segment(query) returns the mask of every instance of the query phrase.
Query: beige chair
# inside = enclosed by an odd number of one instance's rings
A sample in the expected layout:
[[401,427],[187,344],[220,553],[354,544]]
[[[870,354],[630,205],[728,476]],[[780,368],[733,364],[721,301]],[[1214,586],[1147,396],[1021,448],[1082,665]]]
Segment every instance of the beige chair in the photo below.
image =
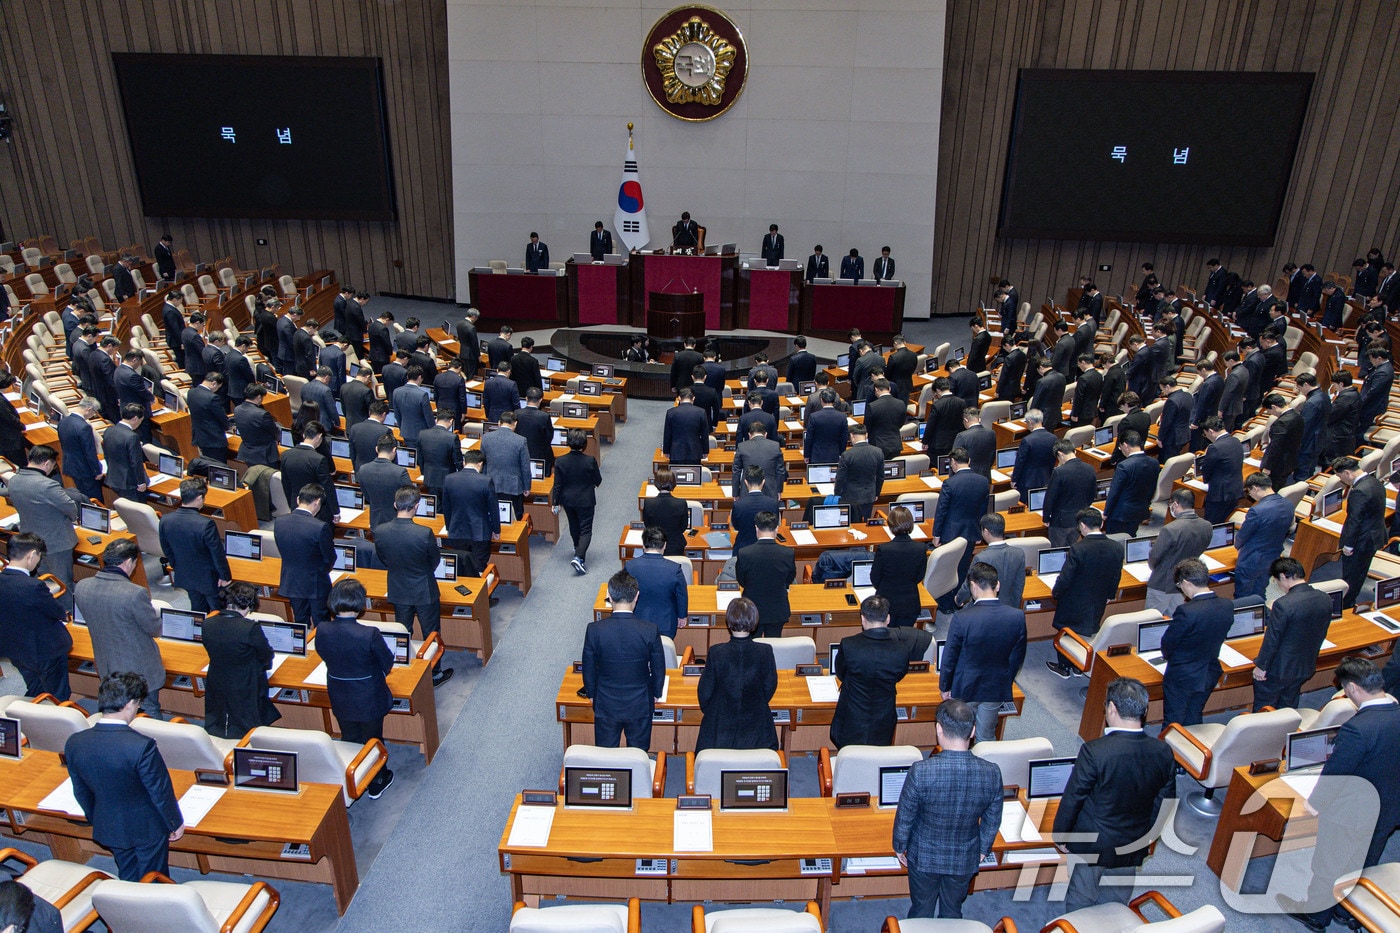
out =
[[143,553],[158,557],[166,557],[161,546],[159,536],[159,520],[156,512],[151,506],[128,499],[119,498],[113,501],[113,508],[121,518],[127,529],[135,535],[139,546]]
[[633,778],[632,794],[634,798],[665,796],[666,755],[662,751],[653,761],[644,750],[633,748],[611,748],[588,745],[571,745],[565,750],[560,773],[560,788],[562,793],[565,768],[583,767],[630,770]]
[[993,493],[994,510],[998,512],[1005,512],[1018,504],[1021,500],[1019,491],[1011,489]]
[[1048,537],[1038,536],[1030,536],[1028,537],[1018,537],[1005,539],[1008,544],[1022,551],[1026,562],[1027,570],[1036,569],[1038,562],[1038,556],[1041,551],[1052,547]]
[[301,407],[301,388],[307,384],[307,378],[285,373],[281,378],[288,393],[291,410],[294,412]]
[[1011,405],[1009,401],[998,400],[985,404],[981,409],[981,424],[989,429],[994,431],[994,425],[999,422],[1003,422],[1009,419]]
[[263,725],[250,731],[241,744],[250,748],[297,753],[298,780],[314,783],[342,785],[346,806],[360,798],[374,778],[387,763],[387,751],[381,739],[372,739],[362,744],[335,740],[320,730],[282,728]]
[[821,933],[825,928],[817,902],[809,902],[801,912],[780,908],[740,908],[707,912],[703,906],[695,905],[692,910],[692,933]]
[[1305,731],[1343,725],[1358,712],[1355,704],[1343,694],[1339,693],[1319,710],[1301,708],[1296,710],[1300,718],[1299,731]]
[[917,747],[908,745],[889,746],[849,745],[839,750],[833,757],[825,746],[819,749],[818,771],[821,796],[829,797],[844,793],[869,792],[874,800],[880,796],[880,768],[911,765],[923,759],[922,753]]
[[[1223,933],[1226,927],[1224,915],[1214,905],[1207,905],[1184,915],[1159,892],[1149,890],[1126,905],[1119,903],[1104,903],[1065,914],[1043,927],[1041,933],[1144,933]],[[1166,920],[1150,921],[1142,909],[1148,900],[1154,902],[1167,916]]]
[[964,919],[935,919],[917,918],[901,920],[890,915],[882,926],[881,933],[1017,933],[1017,926],[1012,918],[1004,917],[993,927],[977,921]]
[[905,462],[906,477],[916,477],[922,472],[930,468],[930,457],[926,454],[908,454],[898,456],[892,459]]
[[503,260],[489,260],[487,264],[493,274],[506,274],[507,265],[507,261]]
[[973,745],[972,752],[978,757],[996,764],[1001,772],[1003,786],[1027,787],[1029,782],[1029,764],[1030,760],[1054,757],[1053,744],[1042,736],[1022,739],[978,741]]
[[1235,768],[1248,765],[1257,760],[1279,757],[1285,742],[1285,736],[1298,728],[1302,717],[1293,709],[1282,709],[1267,712],[1239,714],[1225,724],[1211,723],[1183,726],[1177,723],[1169,723],[1160,736],[1171,748],[1179,764],[1206,789],[1204,793],[1197,791],[1188,796],[1186,804],[1205,816],[1218,816],[1224,804],[1215,797],[1215,791],[1226,787]]
[[23,700],[10,703],[6,711],[6,717],[19,720],[21,734],[34,749],[58,753],[62,753],[68,738],[91,727],[90,719],[83,709],[70,701],[59,703],[50,699],[37,698],[33,701]]
[[807,636],[793,636],[791,637],[765,638],[754,638],[755,642],[769,645],[773,649],[775,664],[778,670],[792,670],[799,664],[810,664],[815,662],[816,650],[814,639]]
[[154,740],[168,768],[189,771],[199,770],[230,771],[232,752],[240,740],[219,738],[211,735],[202,727],[183,721],[166,721],[144,716],[135,718],[131,724],[132,729]]
[[89,275],[94,276],[101,276],[104,271],[104,264],[101,256],[93,254],[86,257],[85,262]]
[[177,884],[159,873],[151,873],[143,883],[106,880],[96,885],[92,893],[93,906],[109,929],[116,931],[139,930],[143,933],[258,933],[268,926],[280,903],[279,893],[264,882],[248,884],[227,882],[195,881]]
[[1161,621],[1162,615],[1156,610],[1145,609],[1132,612],[1114,614],[1106,617],[1091,642],[1069,628],[1061,629],[1054,638],[1054,648],[1067,663],[1086,674],[1091,672],[1097,654],[1107,648],[1119,645],[1136,645],[1138,628],[1142,623]]
[[274,516],[288,515],[292,511],[283,488],[281,470],[276,470],[269,483],[269,493],[272,510]]
[[520,901],[515,904],[508,933],[641,933],[640,899],[633,896],[626,905],[604,904],[569,904],[540,908],[528,908]]
[[1350,873],[1339,880],[1334,890],[1340,901],[1340,905],[1358,921],[1364,930],[1391,933],[1400,929],[1400,863],[1390,862],[1364,869],[1360,874]]
[[720,796],[720,773],[725,770],[768,770],[786,767],[785,760],[781,752],[768,749],[728,749],[713,748],[694,753],[687,753],[686,793],[707,794],[716,799]]
[[1062,439],[1071,443],[1076,447],[1081,447],[1092,442],[1096,428],[1091,424],[1072,428],[1066,431]]
[[953,589],[959,584],[958,565],[967,547],[967,540],[958,537],[935,548],[929,552],[923,581],[925,588],[935,599]]
[[1187,452],[1168,459],[1160,471],[1156,490],[1153,501],[1158,502],[1166,501],[1173,491],[1175,482],[1183,477],[1194,464],[1195,456],[1192,452]]
[[92,906],[92,887],[102,881],[110,879],[111,875],[82,864],[55,859],[50,859],[42,862],[14,848],[0,849],[0,863],[14,859],[26,867],[15,879],[38,897],[47,901],[59,910],[64,933],[76,933],[87,929],[99,918]]
[[678,656],[674,640],[670,636],[660,636],[662,642],[665,665],[667,670],[674,670],[679,667],[678,660]]

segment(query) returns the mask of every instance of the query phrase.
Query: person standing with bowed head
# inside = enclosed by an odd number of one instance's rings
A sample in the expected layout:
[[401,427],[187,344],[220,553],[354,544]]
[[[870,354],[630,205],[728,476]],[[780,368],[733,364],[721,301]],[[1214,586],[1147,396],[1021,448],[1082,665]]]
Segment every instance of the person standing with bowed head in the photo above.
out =
[[[316,649],[327,668],[327,692],[332,711],[340,725],[344,741],[359,744],[383,737],[383,721],[392,708],[393,699],[385,677],[392,670],[394,659],[378,628],[360,623],[358,619],[368,606],[364,585],[352,576],[339,581],[332,586],[328,602],[332,618],[317,628]],[[393,771],[385,766],[370,783],[365,795],[377,800],[394,780]]]
[[280,719],[280,713],[269,697],[267,676],[274,659],[274,652],[257,620],[249,618],[249,613],[256,611],[259,604],[256,586],[239,581],[228,585],[223,594],[224,609],[205,618],[202,627],[202,643],[210,658],[206,683],[205,706],[205,728],[210,734],[226,738],[240,739],[250,730],[258,726],[269,725]]
[[753,749],[778,749],[778,739],[769,704],[776,690],[777,674],[774,654],[770,645],[756,641],[751,637],[758,626],[759,612],[753,601],[740,597],[729,604],[725,615],[730,640],[711,646],[697,688],[699,702],[703,716],[696,744],[696,751],[710,748]]

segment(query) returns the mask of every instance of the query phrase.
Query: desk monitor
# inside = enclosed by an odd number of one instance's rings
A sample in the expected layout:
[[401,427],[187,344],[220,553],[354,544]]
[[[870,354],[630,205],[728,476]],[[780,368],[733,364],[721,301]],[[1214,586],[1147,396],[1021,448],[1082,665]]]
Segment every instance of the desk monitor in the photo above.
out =
[[294,437],[290,428],[281,428],[279,432],[279,445],[283,447],[295,447]]
[[395,449],[395,463],[400,466],[407,468],[417,468],[417,451],[414,447],[400,446]]
[[1110,426],[1105,426],[1096,429],[1094,433],[1094,446],[1102,446],[1108,444],[1113,440],[1114,432],[1114,427]]
[[848,504],[814,506],[813,510],[813,529],[820,530],[850,527],[850,513]]
[[157,461],[157,468],[160,473],[177,478],[184,476],[184,461],[182,457],[168,454],[159,454]]
[[863,400],[858,400],[851,403],[852,411],[852,416],[857,418],[864,417],[865,413],[866,413],[867,401]]
[[84,503],[79,505],[78,525],[84,529],[99,533],[104,535],[110,533],[110,510],[96,505]]
[[352,450],[348,438],[330,438],[330,451],[333,458],[351,459],[352,455]]
[[721,780],[720,811],[745,810],[787,810],[788,774],[786,769],[755,771],[721,770]]
[[225,491],[236,491],[238,487],[238,477],[237,472],[234,468],[209,465],[207,469],[209,487]]
[[235,748],[233,752],[234,768],[234,788],[295,794],[298,790],[297,763],[298,757],[295,752],[274,751],[251,748]]
[[803,381],[797,386],[798,394],[804,397],[808,397],[816,391],[818,385],[813,381]]
[[1128,539],[1125,543],[1125,563],[1133,563],[1146,562],[1149,558],[1152,545],[1155,538],[1151,537],[1135,537]]
[[349,362],[347,368],[348,378],[352,379],[358,376],[361,369],[361,364],[354,362]]
[[[936,371],[939,367],[938,361],[935,356],[930,355],[926,357],[923,371],[926,374],[930,374]],[[948,365],[951,365],[952,360],[950,359]]]
[[896,501],[891,507],[901,507],[907,509],[911,514],[912,519],[916,524],[921,523],[925,520],[923,500],[910,500],[908,501]]
[[1031,511],[1040,512],[1044,506],[1044,502],[1048,487],[1039,487],[1028,491],[1027,495],[1028,499],[1027,505]]
[[384,642],[394,656],[394,664],[398,666],[406,666],[410,664],[411,658],[411,640],[409,635],[403,634],[383,633]]
[[[579,383],[577,393],[580,396],[601,397],[603,387],[601,383],[584,381]],[[586,404],[584,408],[586,412]]]
[[1018,448],[1009,448],[997,449],[995,456],[995,469],[1002,471],[1006,471],[1014,469],[1017,458]]
[[550,372],[562,372],[566,371],[566,364],[563,359],[549,356],[546,360],[546,370]]
[[1013,403],[1010,409],[1009,414],[1010,418],[1015,419],[1023,418],[1027,409],[1027,403],[1025,401]]
[[356,569],[356,548],[352,545],[334,545],[336,555],[332,570],[340,572],[353,573]]
[[420,498],[416,509],[415,516],[431,519],[437,517],[437,496],[430,494],[423,494]]
[[850,364],[850,354],[848,353],[838,354],[836,361],[836,366],[839,368],[848,368]]
[[1235,541],[1235,526],[1231,523],[1227,522],[1214,525],[1211,540],[1207,549],[1214,549],[1233,545]]
[[1341,618],[1344,613],[1343,602],[1343,598],[1345,594],[1345,590],[1335,590],[1329,594],[1332,602],[1331,609],[1331,620],[1337,620]]
[[398,427],[398,421],[396,413],[392,410],[385,413],[383,424],[388,427]]
[[884,808],[894,807],[898,805],[901,792],[910,769],[910,764],[900,766],[887,766],[878,768],[879,780],[879,799],[878,806]]
[[838,464],[825,463],[823,464],[812,464],[807,467],[807,482],[812,485],[834,483]]
[[1042,549],[1038,554],[1037,574],[1041,576],[1054,573],[1060,573],[1071,549],[1067,547]]
[[872,587],[871,576],[873,565],[873,560],[858,560],[851,563],[851,584],[853,588],[867,588]]
[[228,530],[224,536],[225,551],[227,556],[251,560],[262,560],[262,540],[261,536],[243,532]]
[[437,580],[451,582],[457,580],[457,555],[452,553],[448,553],[440,555],[440,561],[433,574]]
[[482,408],[481,397],[477,392],[465,391],[465,406],[469,409]]
[[949,476],[952,472],[952,464],[951,455],[941,455],[936,458],[935,468],[935,472],[938,476],[943,477]]
[[1033,759],[1028,762],[1029,770],[1027,793],[1028,799],[1036,799],[1062,796],[1066,787],[1075,762],[1072,756],[1062,758]]
[[271,374],[267,374],[262,377],[261,381],[271,393],[278,394],[285,394],[285,387],[281,379]]
[[947,639],[936,639],[934,642],[934,672],[941,672],[941,661],[944,651]]
[[515,520],[514,513],[514,502],[498,500],[498,513],[500,524],[503,526],[511,525]]
[[992,381],[990,373],[984,373],[979,376],[979,390],[986,390],[990,389],[992,385]]
[[1099,499],[1105,499],[1111,487],[1112,481],[1112,477],[1098,481],[1096,494]]
[[883,466],[883,476],[886,481],[905,479],[907,462],[902,460],[886,460]]
[[[154,391],[156,386],[154,381],[148,378],[143,377],[143,381],[151,394],[153,397],[155,393]],[[31,406],[37,410],[39,407],[37,394],[31,393],[31,400],[34,404]]]
[[334,488],[338,507],[342,509],[351,509],[362,510],[364,506],[363,493],[358,487],[344,484],[334,484]]
[[692,465],[684,466],[671,466],[676,485],[697,486],[701,485],[702,480],[701,467]]
[[[587,404],[582,402],[571,401],[562,403],[562,417],[570,419],[581,420],[586,420],[589,416]],[[578,394],[585,394],[581,392]]]
[[279,621],[259,621],[260,628],[275,653],[305,657],[307,653],[307,625],[302,623]]
[[1327,517],[1338,511],[1342,506],[1344,495],[1347,488],[1339,485],[1338,487],[1325,493],[1322,499],[1320,513],[1322,517]]
[[592,368],[592,375],[597,377],[606,378],[610,378],[614,376],[615,368],[613,364],[595,364]]
[[177,410],[181,407],[179,397],[177,393],[166,389],[162,394],[163,406],[173,411]]
[[1139,654],[1143,654],[1160,651],[1163,637],[1170,623],[1169,619],[1158,622],[1140,623],[1137,638],[1137,649]]
[[567,431],[563,428],[555,427],[551,437],[551,445],[556,447],[567,446]]
[[1247,637],[1261,633],[1265,627],[1265,605],[1238,607],[1234,611],[1232,624],[1226,635],[1226,640]]
[[1333,752],[1340,725],[1321,729],[1293,732],[1286,736],[1283,767],[1286,772],[1295,772],[1303,770],[1320,769],[1327,761]]
[[161,610],[161,638],[190,642],[200,642],[202,633],[201,628],[206,613],[166,608]]
[[21,733],[19,720],[10,718],[0,718],[0,758],[18,760],[22,757],[21,748]]
[[565,807],[609,808],[632,809],[632,771],[627,768],[611,769],[580,767],[565,767]]
[[530,459],[529,463],[530,473],[530,477],[532,481],[545,479],[545,461],[542,459]]
[[1390,607],[1400,601],[1400,577],[1392,577],[1377,581],[1375,591],[1375,604],[1373,608],[1378,610]]

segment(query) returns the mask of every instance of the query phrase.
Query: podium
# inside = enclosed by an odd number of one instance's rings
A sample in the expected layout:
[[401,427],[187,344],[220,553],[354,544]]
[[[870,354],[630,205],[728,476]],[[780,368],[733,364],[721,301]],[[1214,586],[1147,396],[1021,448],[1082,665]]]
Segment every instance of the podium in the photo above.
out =
[[653,338],[665,340],[679,340],[685,337],[703,337],[705,332],[705,295],[698,292],[677,294],[652,291],[648,293],[648,304],[646,318],[647,335]]

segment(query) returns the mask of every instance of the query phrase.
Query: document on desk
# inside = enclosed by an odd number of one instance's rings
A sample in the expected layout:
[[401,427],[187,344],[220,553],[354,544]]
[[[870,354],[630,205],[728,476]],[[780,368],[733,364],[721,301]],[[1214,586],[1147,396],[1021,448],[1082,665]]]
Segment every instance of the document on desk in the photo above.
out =
[[348,524],[356,520],[360,515],[364,513],[364,509],[340,508],[336,519],[339,523]]
[[667,700],[669,692],[670,678],[669,674],[667,674],[664,679],[663,688],[660,696],[656,699],[656,703],[660,703],[664,704]]
[[322,662],[311,672],[304,678],[303,683],[312,685],[326,686],[328,674],[326,663]]
[[549,837],[556,811],[556,807],[542,806],[522,806],[517,807],[507,845],[513,847],[544,847],[548,845]]
[[1215,558],[1203,554],[1201,559],[1205,564],[1208,570],[1214,572],[1223,570],[1225,565]]
[[1233,668],[1251,665],[1253,662],[1246,656],[1227,644],[1222,644],[1218,656],[1220,663],[1227,668]]
[[936,476],[925,476],[920,478],[930,489],[936,491],[941,489],[942,482],[940,478]]
[[194,829],[226,793],[226,788],[195,784],[189,788],[179,799],[179,806],[185,826]]
[[626,534],[624,545],[635,547],[642,546],[642,539],[643,529],[629,529]]
[[844,874],[859,875],[874,871],[897,871],[902,868],[896,856],[882,856],[880,857],[852,857],[845,860]]
[[175,479],[175,477],[160,472],[156,472],[148,477],[148,488],[153,487],[162,483]]
[[834,482],[832,483],[821,483],[811,484],[811,488],[815,489],[821,496],[830,496],[835,495]]
[[673,814],[673,847],[674,851],[701,852],[713,852],[712,825],[712,813],[707,810],[676,810]]
[[1143,583],[1147,582],[1151,574],[1151,569],[1147,561],[1142,561],[1125,564],[1122,569],[1127,572],[1135,579]]
[[644,498],[655,498],[658,494],[657,487],[650,483],[645,484]]
[[333,584],[345,577],[350,575],[350,571],[334,571],[330,573],[330,580]]
[[1318,518],[1311,521],[1315,526],[1335,533],[1340,534],[1342,530],[1342,525],[1337,522],[1330,519],[1322,518]]
[[1038,849],[1014,850],[1005,852],[1002,857],[1003,864],[1024,864],[1051,861],[1057,861],[1060,857],[1060,853],[1054,848],[1036,848]]
[[68,778],[41,800],[38,806],[43,810],[62,812],[79,819],[85,819],[85,814],[77,800],[73,788],[72,779]]
[[813,546],[817,544],[817,540],[815,535],[812,531],[805,529],[799,529],[791,531],[793,539],[796,544],[807,546]]
[[[1320,770],[1310,773],[1291,775],[1285,775],[1280,779],[1306,801],[1311,795],[1315,789],[1321,776]],[[1310,804],[1306,806],[1310,812],[1315,814],[1317,812]]]
[[833,703],[839,701],[839,688],[837,679],[833,674],[824,676],[811,676],[803,678],[806,682],[811,701],[819,703]]
[[914,540],[927,540],[928,536],[919,525],[915,525],[912,530],[910,536]]
[[1400,632],[1400,624],[1390,618],[1382,612],[1370,612],[1362,615],[1362,617],[1388,631],[1393,633]]
[[1036,827],[1031,821],[1025,807],[1017,800],[1003,801],[1002,817],[999,831],[1003,839],[1008,842],[1036,842],[1042,839]]
[[728,606],[735,600],[742,596],[742,590],[717,590],[715,595],[717,609],[722,612],[727,610]]

